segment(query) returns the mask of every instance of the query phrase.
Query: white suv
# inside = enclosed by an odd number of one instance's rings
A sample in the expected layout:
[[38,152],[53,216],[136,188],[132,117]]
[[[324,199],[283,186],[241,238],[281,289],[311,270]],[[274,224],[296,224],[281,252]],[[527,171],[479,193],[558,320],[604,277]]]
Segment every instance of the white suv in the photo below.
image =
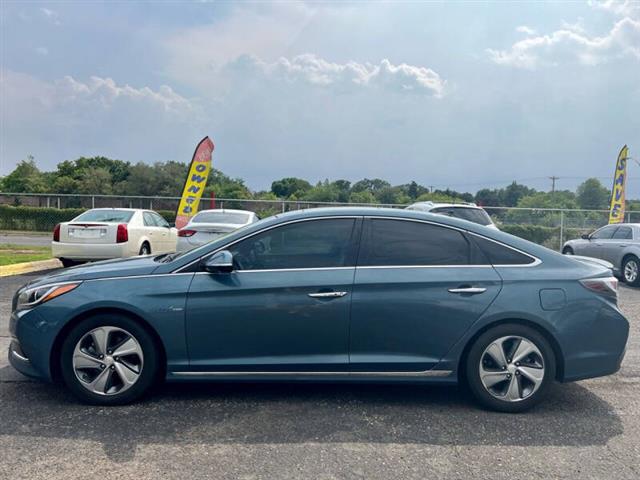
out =
[[458,204],[448,203],[437,203],[429,201],[418,202],[406,207],[406,209],[440,214],[462,219],[478,224],[486,226],[490,228],[497,229],[491,218],[484,209],[472,203],[462,203]]

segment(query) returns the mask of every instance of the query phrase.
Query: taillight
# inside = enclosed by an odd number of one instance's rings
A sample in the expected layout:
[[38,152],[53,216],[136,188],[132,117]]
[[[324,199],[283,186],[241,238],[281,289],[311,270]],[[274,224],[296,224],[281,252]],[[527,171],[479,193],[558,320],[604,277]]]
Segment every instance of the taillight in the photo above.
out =
[[60,241],[60,224],[58,224],[54,227],[53,234],[53,241],[58,242]]
[[180,237],[190,237],[197,233],[195,230],[185,229],[177,231],[177,235]]
[[613,277],[593,278],[580,280],[580,283],[586,288],[592,291],[601,295],[617,299],[618,283],[617,278]]
[[116,239],[116,243],[123,243],[128,241],[128,234],[127,225],[125,224],[118,224],[117,229]]

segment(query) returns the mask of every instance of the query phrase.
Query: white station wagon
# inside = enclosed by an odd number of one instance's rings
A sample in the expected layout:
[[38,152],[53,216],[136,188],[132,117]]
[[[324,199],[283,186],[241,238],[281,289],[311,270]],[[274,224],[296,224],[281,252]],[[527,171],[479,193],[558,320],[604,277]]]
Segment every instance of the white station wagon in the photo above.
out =
[[177,230],[169,225],[164,218],[154,211],[138,209],[126,209],[100,208],[86,211],[69,222],[59,224],[54,228],[52,244],[52,256],[60,259],[65,267],[81,262],[170,252],[175,252],[177,241]]

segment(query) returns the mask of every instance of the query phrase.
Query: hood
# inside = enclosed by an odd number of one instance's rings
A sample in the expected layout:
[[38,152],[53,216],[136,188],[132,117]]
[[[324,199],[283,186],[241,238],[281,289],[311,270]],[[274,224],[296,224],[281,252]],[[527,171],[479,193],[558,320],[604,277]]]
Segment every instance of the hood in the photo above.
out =
[[160,264],[154,260],[158,255],[149,255],[122,259],[108,260],[92,263],[55,271],[51,274],[40,277],[28,284],[30,286],[49,283],[113,277],[121,277],[151,274]]

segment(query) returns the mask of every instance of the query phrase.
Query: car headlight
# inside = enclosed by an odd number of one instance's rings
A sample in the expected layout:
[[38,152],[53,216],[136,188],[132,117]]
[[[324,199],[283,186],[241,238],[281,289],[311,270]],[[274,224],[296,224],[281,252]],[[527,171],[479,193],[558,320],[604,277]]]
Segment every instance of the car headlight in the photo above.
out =
[[27,308],[31,308],[35,306],[46,302],[54,298],[64,294],[78,287],[82,282],[65,282],[63,283],[50,284],[27,289],[20,293],[17,300],[16,309],[18,310]]

